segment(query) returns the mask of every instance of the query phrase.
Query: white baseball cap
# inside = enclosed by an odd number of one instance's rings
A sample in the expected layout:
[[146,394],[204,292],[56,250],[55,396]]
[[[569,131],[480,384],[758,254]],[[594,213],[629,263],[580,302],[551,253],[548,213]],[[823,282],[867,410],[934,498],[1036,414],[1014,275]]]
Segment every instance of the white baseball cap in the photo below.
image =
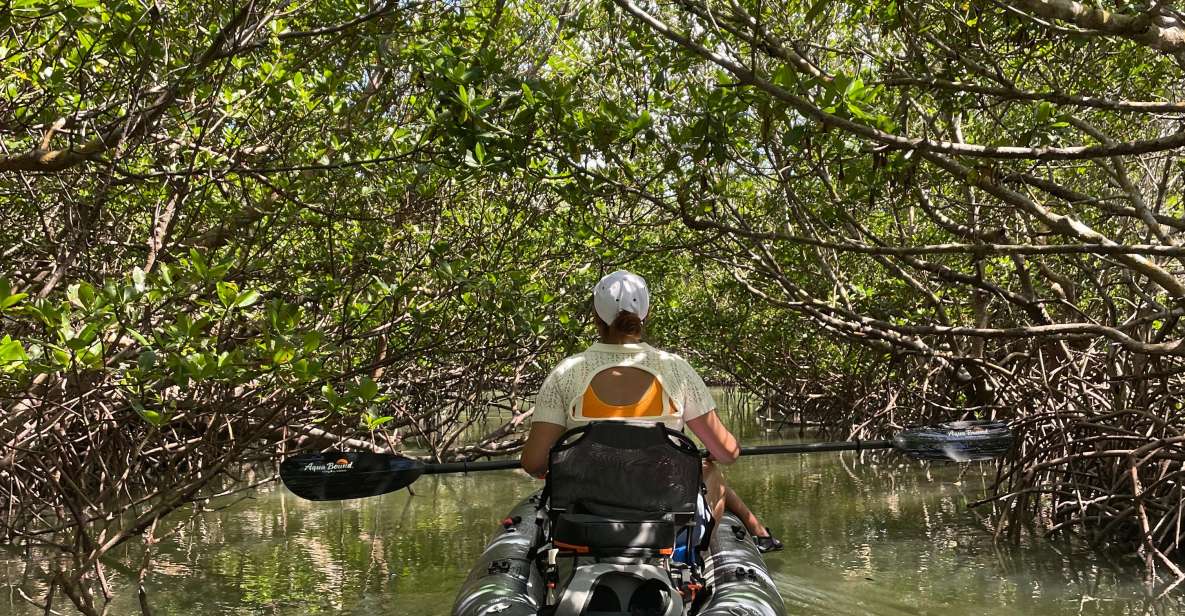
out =
[[642,277],[625,270],[618,270],[603,277],[596,285],[593,293],[594,307],[597,314],[606,324],[612,324],[621,310],[635,313],[642,321],[647,317],[649,306],[649,292],[646,282]]

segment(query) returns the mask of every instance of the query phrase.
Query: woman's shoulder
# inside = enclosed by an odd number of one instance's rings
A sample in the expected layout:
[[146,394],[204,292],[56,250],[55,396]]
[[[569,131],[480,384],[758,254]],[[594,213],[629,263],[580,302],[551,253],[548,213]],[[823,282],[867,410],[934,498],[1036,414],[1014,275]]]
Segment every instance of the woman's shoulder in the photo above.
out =
[[587,358],[585,352],[579,352],[568,356],[561,360],[557,365],[559,367],[571,367],[586,362]]
[[652,352],[652,357],[659,362],[676,369],[691,369],[690,363],[680,355],[674,352],[660,349],[647,345]]
[[553,370],[553,374],[562,374],[569,373],[581,366],[586,364],[588,360],[586,355],[586,351],[582,351],[569,356],[560,361]]

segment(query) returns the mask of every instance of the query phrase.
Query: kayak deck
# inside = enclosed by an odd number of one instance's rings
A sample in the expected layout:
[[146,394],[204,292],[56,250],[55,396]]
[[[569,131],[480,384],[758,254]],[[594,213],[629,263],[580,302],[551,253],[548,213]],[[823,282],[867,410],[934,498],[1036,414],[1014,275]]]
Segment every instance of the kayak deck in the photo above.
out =
[[[536,495],[518,504],[510,513],[474,566],[459,592],[453,610],[453,616],[539,616],[548,590],[529,553],[536,536]],[[760,553],[738,518],[727,512],[714,529],[709,550],[704,559],[705,588],[694,601],[690,601],[681,611],[687,616],[785,616],[785,607]],[[597,605],[587,605],[581,612],[554,616],[593,616],[630,613],[619,611],[596,612]],[[666,592],[675,592],[668,584]]]

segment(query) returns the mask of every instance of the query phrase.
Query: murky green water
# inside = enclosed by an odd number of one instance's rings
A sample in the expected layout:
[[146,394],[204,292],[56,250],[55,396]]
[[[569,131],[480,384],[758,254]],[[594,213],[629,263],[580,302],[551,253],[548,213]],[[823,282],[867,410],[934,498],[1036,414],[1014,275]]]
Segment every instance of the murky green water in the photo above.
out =
[[[987,522],[963,504],[982,495],[984,482],[978,470],[952,465],[924,466],[894,455],[827,454],[743,459],[727,470],[729,481],[786,543],[786,549],[766,559],[791,614],[892,616],[922,614],[1185,614],[1185,604],[1178,593],[1151,602],[1134,568],[1109,565],[1093,554],[1043,542],[1018,547],[995,547]],[[506,471],[466,476],[426,477],[417,482],[415,497],[406,492],[353,502],[313,503],[299,500],[277,486],[220,511],[205,514],[162,543],[148,589],[155,614],[255,614],[448,615],[456,590],[506,511],[539,485],[522,473]],[[28,564],[0,555],[0,613],[38,614],[20,601],[13,584],[21,584]],[[139,614],[130,573],[110,570],[117,597],[110,614]],[[751,433],[755,422],[733,417],[739,432]],[[38,596],[45,591],[25,580],[26,591]]]

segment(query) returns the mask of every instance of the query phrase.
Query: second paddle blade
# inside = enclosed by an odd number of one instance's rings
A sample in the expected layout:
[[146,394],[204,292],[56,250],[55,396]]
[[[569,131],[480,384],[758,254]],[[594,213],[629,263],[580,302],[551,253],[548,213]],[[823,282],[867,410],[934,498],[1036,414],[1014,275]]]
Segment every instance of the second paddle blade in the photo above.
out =
[[317,501],[350,499],[375,496],[401,489],[413,483],[424,471],[423,463],[403,456],[365,452],[323,452],[302,454],[287,459],[280,466],[280,477],[286,487],[300,498]]
[[1007,423],[998,421],[958,421],[908,429],[898,433],[894,438],[894,443],[897,448],[915,459],[964,462],[993,459],[1007,454],[1013,446],[1014,437]]

